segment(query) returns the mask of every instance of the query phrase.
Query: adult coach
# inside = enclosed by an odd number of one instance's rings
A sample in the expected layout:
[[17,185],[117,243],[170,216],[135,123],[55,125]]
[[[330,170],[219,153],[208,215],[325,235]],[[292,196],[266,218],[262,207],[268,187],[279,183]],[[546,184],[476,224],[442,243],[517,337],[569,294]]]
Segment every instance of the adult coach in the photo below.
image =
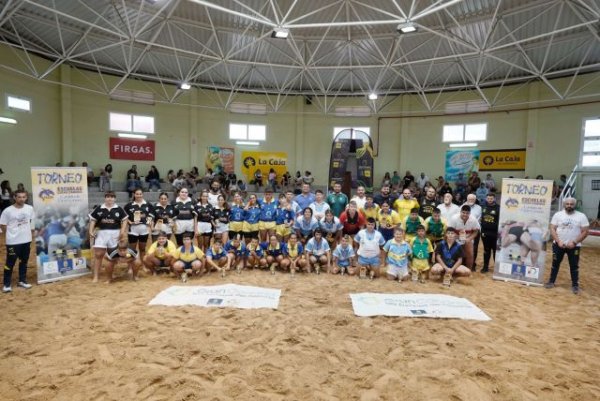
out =
[[582,213],[575,210],[576,198],[566,198],[563,202],[564,210],[555,213],[551,220],[550,226],[550,230],[553,241],[553,259],[550,279],[544,286],[549,289],[554,287],[555,283],[563,257],[566,254],[568,258],[572,283],[572,291],[575,295],[579,293],[579,284],[578,280],[579,276],[579,259],[581,247],[581,242],[588,236],[589,222],[586,216]]
[[5,239],[7,256],[4,269],[3,292],[8,293],[12,291],[11,283],[12,279],[12,270],[18,258],[19,261],[19,276],[18,287],[26,289],[31,288],[31,284],[27,284],[26,273],[32,239],[32,223],[34,216],[34,212],[31,206],[26,204],[27,198],[27,191],[17,189],[14,193],[15,204],[4,209],[0,217],[0,227],[2,231],[6,233]]
[[341,192],[341,183],[334,183],[333,188],[333,192],[328,195],[326,201],[329,205],[335,217],[339,217],[346,208],[348,204],[348,198],[345,194]]

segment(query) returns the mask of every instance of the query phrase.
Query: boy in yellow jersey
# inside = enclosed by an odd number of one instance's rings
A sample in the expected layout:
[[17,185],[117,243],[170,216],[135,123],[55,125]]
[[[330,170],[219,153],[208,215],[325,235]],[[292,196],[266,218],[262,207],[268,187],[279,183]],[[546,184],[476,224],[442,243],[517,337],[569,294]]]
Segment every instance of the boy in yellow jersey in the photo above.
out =
[[366,195],[366,201],[364,206],[365,207],[359,210],[363,213],[366,221],[369,218],[374,218],[372,219],[377,220],[377,218],[380,208],[374,201],[373,195],[370,193]]
[[204,273],[203,263],[205,256],[202,250],[198,247],[193,246],[192,239],[192,235],[187,233],[183,235],[183,246],[177,248],[172,257],[176,260],[173,264],[173,271],[180,276],[183,283],[187,282],[188,278],[188,274],[200,274]]
[[415,208],[419,209],[419,204],[417,200],[412,198],[412,194],[410,188],[405,188],[402,193],[402,196],[394,202],[393,207],[399,215],[401,221],[404,222],[411,212],[411,210]]
[[426,231],[424,225],[419,225],[417,228],[417,236],[409,242],[412,250],[412,260],[411,267],[412,281],[419,281],[423,284],[425,281],[425,277],[430,268],[429,261],[430,255],[433,254],[433,247],[431,242],[425,235]]
[[176,250],[175,244],[167,238],[167,233],[160,231],[157,240],[150,247],[147,254],[143,260],[145,266],[155,275],[159,272],[167,271],[168,272],[173,261],[173,255]]
[[378,227],[384,238],[387,241],[394,237],[394,228],[400,225],[401,221],[399,216],[397,212],[391,209],[388,201],[383,201],[379,212],[377,216]]

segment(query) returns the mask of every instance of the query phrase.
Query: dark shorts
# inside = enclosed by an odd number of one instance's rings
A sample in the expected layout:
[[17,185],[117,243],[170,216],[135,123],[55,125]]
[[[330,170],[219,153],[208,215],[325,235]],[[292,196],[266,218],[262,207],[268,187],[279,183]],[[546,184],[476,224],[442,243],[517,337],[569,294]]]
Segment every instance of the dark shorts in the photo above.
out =
[[524,228],[521,226],[514,226],[509,229],[508,234],[510,234],[515,235],[516,239],[516,242],[520,243],[520,239],[524,231]]
[[133,235],[129,234],[128,237],[128,241],[130,244],[134,244],[138,242],[145,243],[147,242],[149,236],[148,234],[142,235]]
[[258,238],[259,231],[251,231],[249,232],[245,232],[244,234],[245,238],[250,238],[250,239],[254,238]]

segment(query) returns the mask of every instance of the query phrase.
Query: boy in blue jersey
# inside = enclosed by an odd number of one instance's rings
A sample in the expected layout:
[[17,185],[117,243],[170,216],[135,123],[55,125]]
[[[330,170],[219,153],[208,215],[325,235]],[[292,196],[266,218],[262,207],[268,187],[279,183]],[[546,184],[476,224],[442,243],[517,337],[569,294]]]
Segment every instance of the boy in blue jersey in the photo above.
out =
[[349,275],[356,275],[356,269],[353,265],[353,260],[355,256],[354,248],[350,244],[352,240],[349,235],[344,235],[341,239],[339,244],[333,252],[333,261],[332,274],[336,274],[341,273],[342,277],[347,271]]
[[224,249],[227,253],[228,261],[228,270],[234,267],[237,273],[241,275],[241,272],[245,267],[248,254],[246,246],[242,240],[240,235],[237,235],[234,237],[225,244]]
[[383,249],[386,255],[387,271],[387,280],[397,280],[401,282],[409,277],[410,260],[409,259],[412,253],[410,245],[404,240],[404,231],[401,227],[394,230],[394,238],[386,242]]
[[281,266],[281,262],[282,262],[284,258],[283,251],[283,247],[281,243],[277,239],[276,235],[271,235],[269,238],[269,242],[266,242],[261,245],[265,255],[266,263],[270,267],[271,274],[275,274],[276,268]]
[[308,261],[308,271],[310,274],[311,268],[314,268],[317,274],[320,274],[320,270],[324,265],[327,269],[327,273],[331,271],[331,254],[329,244],[323,237],[323,231],[318,227],[314,232],[314,236],[307,243],[305,249]]
[[226,271],[230,269],[228,254],[225,250],[223,246],[221,238],[215,238],[212,244],[206,250],[206,267],[208,274],[213,270],[221,271],[221,277],[225,277]]
[[295,214],[288,202],[283,194],[279,196],[279,206],[276,210],[276,234],[279,240],[285,242],[289,239],[295,220]]

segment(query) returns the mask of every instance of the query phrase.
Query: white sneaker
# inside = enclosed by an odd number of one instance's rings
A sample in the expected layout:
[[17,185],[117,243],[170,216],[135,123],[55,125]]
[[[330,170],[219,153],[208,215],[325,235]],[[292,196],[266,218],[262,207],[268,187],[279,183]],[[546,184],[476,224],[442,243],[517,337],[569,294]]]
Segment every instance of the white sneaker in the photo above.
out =
[[8,286],[3,286],[3,288],[2,292],[4,293],[8,293],[12,292],[12,288],[10,286],[6,287]]
[[18,287],[26,289],[30,289],[32,286],[31,284],[24,282],[18,282]]
[[185,272],[181,274],[181,280],[184,284],[185,283],[188,281],[188,276],[186,272]]

